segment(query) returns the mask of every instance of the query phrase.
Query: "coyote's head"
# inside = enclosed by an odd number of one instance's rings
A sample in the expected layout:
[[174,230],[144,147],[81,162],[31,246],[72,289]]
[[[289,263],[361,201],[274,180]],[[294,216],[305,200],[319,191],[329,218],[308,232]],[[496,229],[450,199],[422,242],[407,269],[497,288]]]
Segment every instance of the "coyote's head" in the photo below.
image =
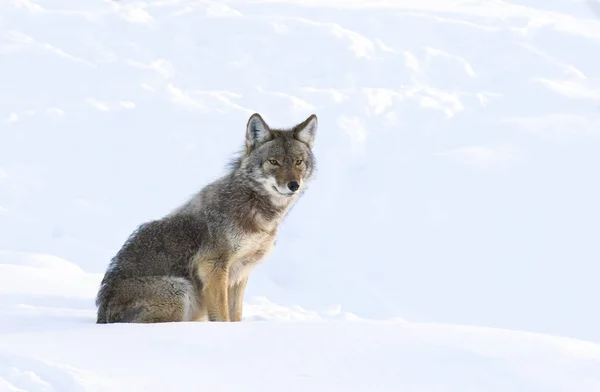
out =
[[314,170],[315,160],[312,149],[317,129],[317,117],[313,114],[303,122],[288,130],[270,128],[259,114],[255,113],[249,119],[247,124],[245,154],[240,163],[253,179],[259,182],[270,195],[279,198],[288,198],[301,193]]

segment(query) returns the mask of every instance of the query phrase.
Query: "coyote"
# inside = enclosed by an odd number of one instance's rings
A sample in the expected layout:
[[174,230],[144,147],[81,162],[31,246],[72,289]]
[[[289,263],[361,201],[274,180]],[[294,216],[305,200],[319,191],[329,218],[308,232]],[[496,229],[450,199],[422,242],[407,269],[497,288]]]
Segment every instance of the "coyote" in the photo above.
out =
[[304,191],[315,170],[315,159],[312,149],[317,129],[317,118],[314,114],[291,129],[271,129],[259,114],[255,113],[247,121],[245,149],[231,164],[227,174],[204,187],[186,203],[160,219],[144,223],[135,230],[111,261],[101,283],[95,304],[98,308],[97,323],[149,323],[187,321],[241,321],[243,296],[250,271],[267,256],[273,247],[279,224],[295,202]]

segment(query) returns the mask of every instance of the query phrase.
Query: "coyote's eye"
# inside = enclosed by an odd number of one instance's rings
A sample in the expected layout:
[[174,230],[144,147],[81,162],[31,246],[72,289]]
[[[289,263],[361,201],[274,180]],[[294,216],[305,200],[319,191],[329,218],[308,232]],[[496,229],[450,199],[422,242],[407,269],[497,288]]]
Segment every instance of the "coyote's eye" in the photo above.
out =
[[269,163],[271,163],[271,164],[276,166],[277,165],[279,164],[277,160],[273,159],[269,159]]
[[297,165],[301,165],[303,161],[302,159],[297,159],[299,160],[296,160],[295,164]]

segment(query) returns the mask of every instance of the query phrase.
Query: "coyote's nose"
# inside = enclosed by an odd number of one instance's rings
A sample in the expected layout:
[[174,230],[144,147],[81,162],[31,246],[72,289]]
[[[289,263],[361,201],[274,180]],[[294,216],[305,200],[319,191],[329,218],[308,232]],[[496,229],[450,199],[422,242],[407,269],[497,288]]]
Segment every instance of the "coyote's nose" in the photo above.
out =
[[292,181],[287,184],[287,185],[289,189],[293,192],[296,192],[299,188],[300,187],[298,182],[296,181]]

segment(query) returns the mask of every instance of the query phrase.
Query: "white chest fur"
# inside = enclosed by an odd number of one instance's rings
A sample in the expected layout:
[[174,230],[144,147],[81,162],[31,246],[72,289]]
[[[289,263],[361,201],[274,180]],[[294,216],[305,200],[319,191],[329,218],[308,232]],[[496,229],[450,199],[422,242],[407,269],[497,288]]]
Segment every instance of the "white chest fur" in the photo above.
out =
[[268,256],[274,245],[275,235],[262,232],[250,235],[241,236],[238,240],[235,247],[236,251],[229,267],[229,286],[233,285],[246,278],[253,268]]

